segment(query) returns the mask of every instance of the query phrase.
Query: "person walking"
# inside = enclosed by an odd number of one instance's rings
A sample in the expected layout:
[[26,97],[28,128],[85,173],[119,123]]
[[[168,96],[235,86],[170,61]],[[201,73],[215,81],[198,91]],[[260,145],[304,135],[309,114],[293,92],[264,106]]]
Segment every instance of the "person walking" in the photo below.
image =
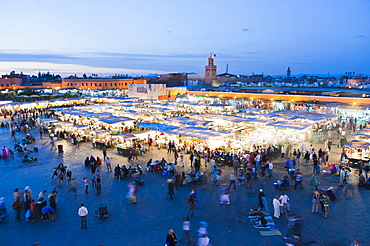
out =
[[96,192],[97,194],[101,194],[101,176],[99,176],[101,175],[97,176],[96,181]]
[[190,160],[190,166],[192,169],[193,165],[193,161],[194,155],[192,151],[189,158]]
[[69,193],[72,192],[76,197],[77,195],[77,188],[78,184],[76,180],[76,178],[73,178],[71,181],[69,192]]
[[95,188],[96,186],[96,177],[95,173],[93,173],[91,178],[92,182],[92,188]]
[[230,194],[231,192],[227,185],[228,184],[223,184],[221,190],[220,202],[218,203],[223,204],[226,202],[227,205],[230,205]]
[[309,163],[310,158],[310,154],[309,151],[306,151],[304,155],[305,163],[305,165],[308,165]]
[[329,204],[331,201],[329,197],[324,194],[323,196],[323,200],[324,212],[325,214],[323,218],[327,218],[328,216],[329,208]]
[[85,189],[85,193],[88,193],[89,182],[90,182],[88,178],[84,177],[83,182],[84,180]]
[[180,163],[183,168],[185,164],[184,161],[184,155],[181,151],[180,156]]
[[87,222],[86,218],[88,214],[88,209],[84,206],[85,205],[81,203],[80,207],[78,211],[78,215],[80,216],[81,224],[81,229],[87,228]]
[[107,155],[104,160],[107,168],[107,172],[112,172],[111,164],[111,160]]
[[177,244],[177,240],[176,235],[175,235],[173,230],[171,229],[170,229],[167,235],[165,245],[168,246],[176,246]]
[[302,178],[303,176],[299,173],[301,172],[297,172],[296,174],[295,181],[294,189],[296,190],[298,187],[298,186],[302,187],[300,188],[303,189],[302,182]]
[[194,214],[195,200],[194,196],[190,195],[187,200],[188,206],[188,210],[186,218],[189,220],[189,217],[191,211],[191,217],[193,220]]
[[230,178],[230,183],[228,188],[230,189],[232,185],[233,187],[234,185],[234,189],[236,189],[236,177],[233,171],[230,173],[230,175],[229,180]]
[[15,220],[17,221],[21,221],[20,215],[23,204],[21,203],[19,198],[17,198],[17,199],[13,204],[12,206],[16,213],[16,217]]
[[170,200],[173,200],[174,196],[174,191],[175,187],[174,183],[172,179],[168,179],[167,181],[168,185],[167,183],[168,194],[170,198]]
[[207,236],[209,235],[203,235],[198,237],[197,245],[200,246],[208,246],[210,241],[209,237]]
[[131,182],[129,182],[127,186],[128,191],[127,194],[126,199],[129,201],[127,202],[128,204],[130,200],[134,204],[136,204],[136,196],[137,190],[138,192],[137,186],[136,186]]
[[[183,220],[182,227],[183,232],[182,237],[180,241],[181,242],[185,244],[185,243],[189,243],[190,241],[190,234],[191,224],[188,218],[184,218]],[[186,240],[188,241],[185,241]]]
[[213,180],[216,185],[219,185],[218,181],[219,179],[219,170],[215,164],[212,168],[213,176]]
[[312,208],[312,213],[318,212],[318,206],[320,202],[320,196],[318,191],[315,191],[313,195],[312,202],[313,203]]
[[272,177],[273,171],[273,163],[270,162],[270,161],[266,161],[268,162],[266,163],[268,167],[269,177],[270,179]]
[[72,172],[69,168],[66,173],[67,179],[67,183],[69,187],[71,182],[72,176]]

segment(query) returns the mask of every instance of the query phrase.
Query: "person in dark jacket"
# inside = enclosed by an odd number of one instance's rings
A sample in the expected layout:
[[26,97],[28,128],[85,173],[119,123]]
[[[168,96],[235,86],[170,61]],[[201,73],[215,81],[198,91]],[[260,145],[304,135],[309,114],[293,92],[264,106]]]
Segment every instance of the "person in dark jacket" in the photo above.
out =
[[174,196],[174,191],[175,187],[174,183],[172,179],[168,179],[167,181],[168,185],[167,187],[168,191],[168,194],[170,198],[170,200],[173,200]]
[[56,211],[57,210],[56,205],[56,196],[53,194],[49,194],[48,196],[49,200],[49,204],[52,209]]
[[173,230],[171,228],[168,233],[166,238],[166,242],[165,245],[168,246],[176,246],[177,244],[177,240],[176,235],[175,235]]

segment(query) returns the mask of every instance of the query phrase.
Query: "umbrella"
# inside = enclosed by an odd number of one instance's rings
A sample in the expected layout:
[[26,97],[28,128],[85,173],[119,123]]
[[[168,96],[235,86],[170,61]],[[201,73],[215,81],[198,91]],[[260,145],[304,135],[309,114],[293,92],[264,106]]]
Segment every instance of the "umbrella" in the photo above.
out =
[[312,174],[311,181],[310,182],[310,186],[314,186],[312,187],[316,188],[320,185],[319,184],[314,174]]

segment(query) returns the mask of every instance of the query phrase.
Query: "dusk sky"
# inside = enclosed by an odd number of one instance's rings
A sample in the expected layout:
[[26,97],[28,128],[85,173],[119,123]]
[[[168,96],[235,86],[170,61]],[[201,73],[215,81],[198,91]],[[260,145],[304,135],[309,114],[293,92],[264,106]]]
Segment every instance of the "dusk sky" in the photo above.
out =
[[253,73],[269,75],[285,74],[287,67],[291,66],[292,74],[343,74],[352,70],[359,74],[370,74],[370,0],[364,0],[279,0],[203,0],[199,1],[155,0],[137,0],[133,1],[113,0],[14,0],[1,2],[0,28],[1,32],[0,45],[0,73],[4,74],[12,71],[35,74],[48,71],[66,76],[73,74],[87,74],[112,75],[116,74],[145,75],[152,73],[187,72],[203,73],[210,52],[217,54],[215,61],[219,73],[225,72],[228,63],[229,73],[249,75]]

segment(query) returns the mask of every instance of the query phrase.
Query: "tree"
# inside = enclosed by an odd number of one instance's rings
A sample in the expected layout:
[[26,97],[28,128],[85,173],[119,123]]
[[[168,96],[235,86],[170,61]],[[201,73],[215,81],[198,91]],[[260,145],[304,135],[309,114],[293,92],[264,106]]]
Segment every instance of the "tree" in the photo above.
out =
[[38,95],[40,94],[33,89],[29,88],[25,88],[23,92],[19,93],[19,95],[29,95],[27,96],[34,95]]

